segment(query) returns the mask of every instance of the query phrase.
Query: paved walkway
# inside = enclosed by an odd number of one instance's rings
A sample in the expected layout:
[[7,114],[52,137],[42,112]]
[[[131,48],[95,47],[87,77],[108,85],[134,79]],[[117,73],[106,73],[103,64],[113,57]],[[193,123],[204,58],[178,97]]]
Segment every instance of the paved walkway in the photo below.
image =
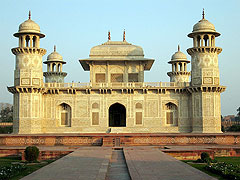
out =
[[25,177],[21,180],[80,180],[94,180],[96,179],[101,180],[105,180],[106,175],[110,157],[112,152],[112,148],[98,147],[83,147],[78,149],[64,157],[44,167]]
[[214,178],[176,159],[162,152],[158,148],[150,147],[128,147],[124,149],[125,157],[132,180],[214,180]]
[[[81,147],[68,155],[46,166],[23,178],[22,180],[79,180],[105,180],[106,176],[107,176],[109,180],[112,180],[111,176],[119,175],[118,169],[123,167],[123,163],[127,163],[128,170],[132,180],[213,180],[214,178],[178,160],[160,151],[158,147],[148,147],[124,147],[123,150],[126,161],[124,160],[124,156],[113,151],[111,147]],[[118,176],[118,179],[125,180],[130,177]],[[116,161],[119,158],[120,163]],[[114,170],[114,172],[110,171]]]

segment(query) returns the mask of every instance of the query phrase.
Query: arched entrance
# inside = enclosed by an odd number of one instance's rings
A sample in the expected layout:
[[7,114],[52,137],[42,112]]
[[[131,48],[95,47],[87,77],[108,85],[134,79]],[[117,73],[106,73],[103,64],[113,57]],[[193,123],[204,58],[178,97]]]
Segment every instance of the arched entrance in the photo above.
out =
[[109,109],[109,126],[112,127],[126,127],[126,109],[122,104],[116,103],[112,105],[111,105]]

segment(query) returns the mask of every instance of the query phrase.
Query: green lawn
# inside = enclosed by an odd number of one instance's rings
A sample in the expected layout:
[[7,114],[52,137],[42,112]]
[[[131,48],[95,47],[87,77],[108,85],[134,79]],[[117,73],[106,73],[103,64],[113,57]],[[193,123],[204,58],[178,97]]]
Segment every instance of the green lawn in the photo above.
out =
[[215,159],[219,162],[232,163],[230,164],[236,165],[240,165],[240,157],[215,157]]
[[[27,166],[28,167],[24,170],[20,172],[22,173],[16,175],[9,180],[16,180],[20,179],[25,176],[32,173],[33,172],[48,164],[49,164],[55,160],[45,160],[47,161],[44,161],[44,163],[26,164]],[[17,162],[21,162],[21,158],[17,157],[0,157],[0,167],[9,166],[13,163]]]
[[[204,172],[209,175],[214,177],[220,180],[228,180],[230,179],[226,179],[222,177],[217,174],[215,174],[209,171],[204,168],[206,165],[204,164],[190,163],[194,161],[184,160],[186,161],[182,161],[192,166],[193,167],[198,169]],[[236,165],[240,165],[240,157],[215,157],[215,161],[216,160],[219,162],[232,163],[230,164]]]
[[197,169],[198,169],[203,172],[207,174],[220,180],[229,180],[227,179],[226,179],[218,175],[208,171],[203,167],[207,166],[204,164],[198,164],[188,163],[188,164]]

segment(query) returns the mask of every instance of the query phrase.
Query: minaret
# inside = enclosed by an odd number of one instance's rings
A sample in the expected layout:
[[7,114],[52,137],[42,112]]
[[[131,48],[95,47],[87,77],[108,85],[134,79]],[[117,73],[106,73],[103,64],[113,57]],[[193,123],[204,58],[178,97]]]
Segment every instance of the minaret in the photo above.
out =
[[219,47],[215,47],[215,38],[221,35],[216,31],[214,25],[205,19],[205,15],[203,10],[203,15],[201,20],[193,26],[193,31],[187,36],[193,39],[193,47],[186,50],[190,56],[191,54],[191,86],[188,91],[192,93],[192,119],[193,133],[221,133],[221,122],[220,93],[224,91],[225,87],[219,85],[219,76],[218,55],[223,50]]
[[172,64],[172,71],[167,73],[167,74],[170,78],[170,82],[189,82],[190,71],[189,73],[187,70],[187,64],[191,62],[187,60],[187,56],[183,53],[180,51],[180,47],[178,44],[178,51],[174,53],[171,59],[172,60],[167,63]]
[[54,51],[50,54],[48,55],[47,59],[48,60],[43,63],[47,64],[47,72],[44,72],[45,80],[46,83],[64,83],[64,79],[67,74],[66,72],[62,72],[62,68],[63,64],[66,64],[66,62],[64,62],[62,56],[57,52],[56,51],[56,46],[54,46]]
[[13,35],[19,39],[19,43],[18,47],[12,49],[12,53],[16,56],[16,64],[14,74],[14,87],[8,88],[10,92],[14,93],[14,103],[13,132],[21,134],[33,133],[37,133],[41,131],[42,107],[42,95],[41,90],[43,86],[42,56],[46,53],[45,49],[40,48],[40,39],[46,36],[40,32],[40,28],[38,24],[31,20],[31,14],[29,11],[29,18],[19,26],[19,31]]

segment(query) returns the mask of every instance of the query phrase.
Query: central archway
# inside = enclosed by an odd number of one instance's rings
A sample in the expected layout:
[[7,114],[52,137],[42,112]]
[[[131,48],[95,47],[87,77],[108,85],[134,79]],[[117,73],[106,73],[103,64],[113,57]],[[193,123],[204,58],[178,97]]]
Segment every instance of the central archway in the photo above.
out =
[[122,104],[116,103],[112,105],[111,105],[109,109],[109,126],[112,127],[126,127],[126,109]]

